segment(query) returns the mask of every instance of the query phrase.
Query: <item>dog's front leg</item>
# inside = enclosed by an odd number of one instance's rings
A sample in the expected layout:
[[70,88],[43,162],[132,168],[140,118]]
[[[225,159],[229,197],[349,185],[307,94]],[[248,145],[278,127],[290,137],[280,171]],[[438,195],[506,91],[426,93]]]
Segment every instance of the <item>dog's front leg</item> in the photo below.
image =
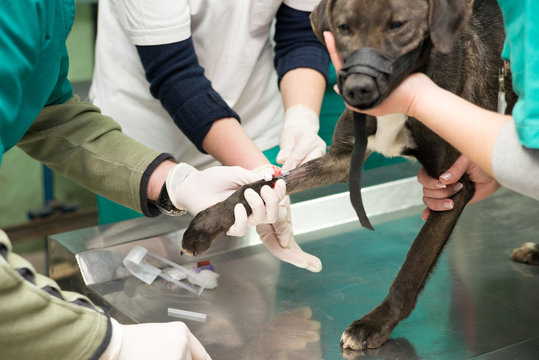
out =
[[[340,118],[336,126],[333,138],[333,144],[329,148],[328,153],[321,157],[310,161],[291,171],[284,177],[288,194],[294,193],[339,182],[346,182],[349,176],[350,160],[353,144],[353,132],[352,113],[347,109]],[[242,187],[225,200],[202,211],[193,219],[183,236],[182,249],[186,253],[195,255],[206,251],[217,237],[229,229],[234,224],[234,208],[237,203],[241,203],[245,206],[248,216],[252,212],[243,195],[244,191],[248,188],[253,188],[258,194],[263,185],[273,186],[275,180],[267,181],[262,180]],[[370,155],[366,154],[365,159]]]
[[419,294],[423,288],[443,249],[465,205],[473,195],[474,189],[473,184],[466,178],[460,179],[465,188],[452,197],[455,205],[454,210],[441,212],[432,211],[429,217],[411,246],[405,260],[386,297],[379,305],[361,319],[355,321],[347,327],[341,338],[341,347],[355,350],[379,347],[388,340],[393,329],[400,321],[408,316],[414,308]]
[[[246,189],[250,188],[259,193],[264,185],[272,186],[276,180],[266,181],[262,180],[255,183],[244,185],[225,200],[202,211],[192,220],[183,236],[182,251],[196,255],[207,250],[216,238],[229,229],[234,224],[234,208],[237,203],[243,204],[249,215],[253,212],[245,199],[243,194]],[[349,156],[344,159],[334,157],[329,153],[321,157],[310,161],[288,173],[284,178],[286,182],[288,194],[343,181],[348,177],[348,168]]]

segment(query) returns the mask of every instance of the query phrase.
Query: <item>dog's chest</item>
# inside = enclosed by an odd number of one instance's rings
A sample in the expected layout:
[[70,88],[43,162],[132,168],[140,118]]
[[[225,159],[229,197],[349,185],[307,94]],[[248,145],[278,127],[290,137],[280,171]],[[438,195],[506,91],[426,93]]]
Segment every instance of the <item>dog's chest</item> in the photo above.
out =
[[414,148],[415,144],[412,136],[410,132],[405,126],[408,116],[404,114],[390,114],[377,117],[377,126],[376,133],[368,137],[368,142],[367,146],[369,150],[377,152],[387,157],[401,156],[404,149],[407,148]]

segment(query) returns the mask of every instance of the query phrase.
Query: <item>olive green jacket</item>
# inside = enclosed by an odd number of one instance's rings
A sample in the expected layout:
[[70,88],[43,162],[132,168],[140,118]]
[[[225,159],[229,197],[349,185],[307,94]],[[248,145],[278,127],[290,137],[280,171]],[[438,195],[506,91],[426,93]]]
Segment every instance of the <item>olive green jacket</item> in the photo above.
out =
[[42,111],[17,145],[32,157],[42,162],[55,171],[70,178],[94,192],[148,216],[157,215],[159,211],[148,204],[146,193],[149,176],[155,167],[170,155],[157,152],[139,143],[122,133],[119,125],[109,117],[102,115],[99,109],[91,104],[83,102],[76,95],[63,104],[46,106]]
[[[123,134],[118,124],[108,117],[101,114],[95,106],[82,102],[75,96],[63,104],[46,106],[17,145],[35,159],[42,161],[52,169],[72,179],[93,191],[150,216],[158,213],[153,205],[149,205],[146,196],[147,180],[154,167],[170,155],[151,150]],[[98,359],[110,341],[111,324],[108,318],[102,310],[93,305],[89,299],[76,293],[61,291],[53,280],[37,274],[29,263],[19,256],[11,252],[11,245],[5,233],[0,230],[0,356],[2,360],[15,359],[19,360],[34,359]]]
[[5,360],[23,360],[98,359],[110,341],[111,331],[110,321],[103,311],[95,306],[89,299],[77,293],[61,291],[56,283],[47,277],[36,274],[31,264],[19,256],[11,252],[11,245],[5,232],[0,229],[0,359]]

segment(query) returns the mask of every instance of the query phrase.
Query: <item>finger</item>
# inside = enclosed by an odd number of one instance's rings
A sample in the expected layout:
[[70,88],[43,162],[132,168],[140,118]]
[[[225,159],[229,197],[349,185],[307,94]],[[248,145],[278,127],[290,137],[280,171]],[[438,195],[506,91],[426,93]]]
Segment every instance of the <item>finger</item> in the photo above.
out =
[[248,217],[247,224],[249,226],[259,224],[263,222],[266,216],[264,203],[262,199],[254,190],[249,188],[244,193],[244,197],[247,202],[252,210],[252,214]]
[[335,68],[336,72],[338,72],[342,67],[342,61],[336,50],[334,37],[332,33],[328,31],[327,31],[323,33],[324,37],[324,40],[330,56],[332,62]]
[[275,193],[279,199],[279,201],[282,201],[283,200],[285,195],[286,195],[286,182],[282,179],[278,179],[280,180],[277,180],[274,186],[274,189]]
[[230,236],[244,236],[246,233],[248,225],[247,224],[247,213],[245,207],[239,203],[235,205],[234,210],[235,221],[233,225],[229,229],[226,234]]
[[260,194],[265,204],[265,221],[263,222],[273,223],[278,220],[279,212],[279,204],[280,200],[277,195],[269,186],[266,185],[261,188]]
[[453,209],[454,205],[453,201],[450,199],[435,199],[431,198],[423,197],[423,201],[426,206],[430,209],[436,211],[445,211]]
[[325,147],[323,150],[321,147],[317,147],[307,155],[299,165],[301,165],[312,160],[320,157],[326,154]]
[[286,172],[294,169],[297,168],[301,159],[297,159],[293,157],[295,156],[288,156],[284,162],[282,164],[282,171]]
[[429,208],[425,208],[423,211],[422,216],[421,216],[423,220],[427,220],[430,215],[430,211],[431,212]]
[[320,272],[322,269],[322,265],[321,260],[317,257],[306,252],[302,250],[295,240],[293,236],[292,236],[286,249],[288,249],[293,253],[300,255],[307,261],[307,266],[304,268],[312,272]]
[[211,360],[211,358],[198,339],[188,330],[188,335],[191,355],[193,360]]
[[440,189],[434,189],[436,190],[426,188],[425,186],[423,189],[423,193],[424,197],[428,198],[439,199],[446,199],[452,196],[462,189],[463,185],[462,183],[458,182],[457,183],[452,185],[448,185],[446,188]]
[[293,233],[291,220],[290,197],[286,195],[279,204],[279,220],[272,224],[276,236],[279,242],[282,247],[287,247],[289,244],[291,239],[293,239]]
[[430,176],[426,171],[424,167],[423,168],[422,166],[417,175],[417,179],[420,184],[425,188],[430,189],[441,189],[446,188],[446,185],[441,182],[437,179]]
[[[238,166],[218,166],[214,168],[226,170],[227,176],[225,177],[231,180],[231,182],[225,186],[232,192],[237,190],[237,188],[243,185],[249,184],[263,179],[263,174],[258,173]],[[219,172],[214,175],[220,177],[224,176],[219,176]],[[229,195],[228,193],[224,198],[228,197]],[[208,169],[203,171],[210,170]]]
[[440,177],[440,182],[447,184],[452,184],[458,181],[470,166],[470,161],[465,155],[461,155],[448,170],[445,171]]
[[319,272],[322,268],[321,261],[316,257],[304,252],[292,239],[291,246],[285,248],[280,245],[275,235],[272,224],[262,224],[257,226],[257,230],[260,235],[261,240],[269,251],[277,258],[300,268],[304,268],[313,272]]
[[[293,160],[295,167],[312,159],[320,156],[325,153],[325,143],[314,133],[307,135],[301,136],[297,142],[290,156]],[[288,171],[292,169],[284,166],[283,164],[284,171]],[[321,142],[323,144],[321,147]]]

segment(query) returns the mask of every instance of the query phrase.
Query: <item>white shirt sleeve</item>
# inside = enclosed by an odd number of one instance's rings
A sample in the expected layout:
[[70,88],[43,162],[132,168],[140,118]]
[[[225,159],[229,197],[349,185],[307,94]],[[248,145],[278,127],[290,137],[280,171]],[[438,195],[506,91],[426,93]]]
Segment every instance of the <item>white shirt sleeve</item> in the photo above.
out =
[[134,45],[142,45],[142,46],[167,44],[182,41],[191,36],[190,25],[190,8],[187,0],[117,0],[113,1],[118,19],[123,28]]
[[496,179],[501,185],[509,189],[535,199],[539,201],[539,149],[529,149],[523,146],[519,141],[514,122],[510,121],[503,126],[499,133],[494,146],[492,158],[493,171]]
[[288,6],[297,10],[304,11],[312,12],[316,6],[317,5],[319,4],[320,0],[284,0],[283,3]]

